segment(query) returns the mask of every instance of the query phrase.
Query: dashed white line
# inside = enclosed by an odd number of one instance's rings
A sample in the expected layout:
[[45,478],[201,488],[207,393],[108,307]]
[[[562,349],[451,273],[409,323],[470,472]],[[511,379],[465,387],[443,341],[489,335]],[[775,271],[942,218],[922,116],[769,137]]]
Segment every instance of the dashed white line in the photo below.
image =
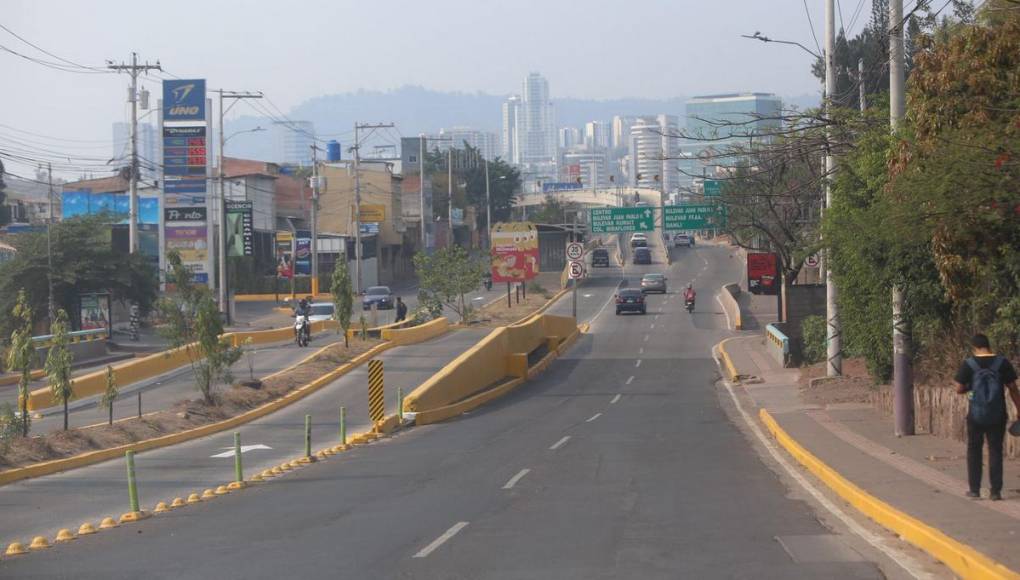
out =
[[655,329],[656,326],[655,323],[653,323],[650,325],[650,329]]
[[530,468],[525,468],[520,471],[515,475],[504,485],[502,489],[511,489],[517,483],[525,476],[530,472]]
[[549,446],[549,450],[555,450],[559,448],[565,444],[571,437],[569,436],[564,436],[564,437],[555,443],[550,447]]
[[621,398],[621,394],[616,394],[612,400],[611,399],[610,404],[614,404],[618,402]]
[[597,413],[585,421],[587,422],[591,422],[599,418],[602,414],[600,411],[599,413]]
[[626,385],[630,385],[633,381],[635,377],[634,376],[630,376],[626,382]]
[[640,367],[642,362],[641,359],[637,359],[635,367]]
[[644,352],[644,347],[640,347],[642,348],[639,348],[639,354],[643,354]]
[[647,342],[649,339],[649,335],[646,334],[643,339],[643,341]]
[[654,320],[658,320],[660,316],[661,315],[656,314],[658,315],[655,315]]
[[425,558],[469,524],[462,521],[455,524],[430,544],[423,548],[412,557],[416,558]]

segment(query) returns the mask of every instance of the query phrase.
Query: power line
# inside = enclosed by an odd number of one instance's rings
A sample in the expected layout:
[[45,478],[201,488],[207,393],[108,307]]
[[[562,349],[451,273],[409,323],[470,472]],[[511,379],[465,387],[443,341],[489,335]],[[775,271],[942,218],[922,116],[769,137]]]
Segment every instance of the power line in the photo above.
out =
[[809,23],[809,27],[818,53],[821,54],[822,50],[819,45],[813,24],[812,18],[807,4],[807,0],[803,0],[803,4],[807,19]]
[[0,28],[24,43],[49,56],[63,62],[76,67],[106,74],[108,71],[95,67],[83,65],[59,56],[42,48],[39,46],[29,41],[2,24],[0,24]]

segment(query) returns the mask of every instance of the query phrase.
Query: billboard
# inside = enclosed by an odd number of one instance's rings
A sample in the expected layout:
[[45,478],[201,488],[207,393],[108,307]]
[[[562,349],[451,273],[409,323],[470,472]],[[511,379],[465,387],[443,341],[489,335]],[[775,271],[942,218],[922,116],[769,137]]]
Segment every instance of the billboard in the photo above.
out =
[[278,231],[276,234],[276,244],[277,276],[285,278],[293,278],[293,264],[292,260],[293,250],[293,235],[288,231]]
[[563,191],[573,191],[582,189],[582,185],[574,181],[569,182],[543,182],[542,186],[543,190],[543,193],[547,193]]
[[226,206],[226,243],[227,255],[232,257],[247,256],[253,255],[253,201],[227,201]]
[[299,276],[310,276],[312,272],[311,237],[310,231],[304,230],[298,230],[295,237],[293,261],[294,265],[294,275]]
[[199,262],[205,262],[208,258],[207,227],[203,226],[172,226],[165,226],[166,250],[176,250],[180,254],[182,262],[186,265]]
[[526,222],[493,223],[491,246],[491,273],[493,282],[521,282],[535,278],[539,271],[539,250],[538,231],[534,224]]
[[109,332],[111,328],[110,305],[110,296],[107,294],[79,294],[80,309],[79,313],[80,327],[78,330],[93,330],[104,329]]
[[776,253],[747,253],[747,268],[748,290],[754,294],[776,294],[778,290],[778,259]]
[[[110,223],[128,224],[129,218],[129,193],[92,193],[89,189],[84,190],[66,191],[61,194],[61,214],[63,219],[89,215],[97,215],[106,212],[115,217]],[[138,197],[138,223],[154,225],[159,223],[159,199],[155,197]]]
[[201,122],[205,121],[206,88],[204,79],[191,79],[187,80],[163,80],[162,116],[164,122],[185,121],[194,121]]

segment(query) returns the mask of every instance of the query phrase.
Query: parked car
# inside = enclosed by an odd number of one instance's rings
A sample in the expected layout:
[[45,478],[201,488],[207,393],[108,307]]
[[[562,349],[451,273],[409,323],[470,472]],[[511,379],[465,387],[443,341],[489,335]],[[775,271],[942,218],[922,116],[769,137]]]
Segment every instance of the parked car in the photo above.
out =
[[652,260],[651,253],[650,249],[646,247],[636,247],[633,252],[633,264],[652,264]]
[[621,288],[617,293],[615,297],[616,309],[616,314],[619,315],[623,312],[637,312],[641,314],[646,314],[646,305],[644,296],[641,290],[625,288]]
[[592,267],[610,267],[610,258],[608,249],[604,248],[595,248],[591,254],[591,263]]
[[389,287],[385,286],[374,286],[368,288],[364,293],[362,297],[362,302],[363,310],[370,310],[373,304],[375,305],[378,310],[394,309],[395,305],[395,299]]
[[658,292],[665,294],[667,291],[667,280],[663,274],[659,273],[650,273],[643,276],[641,280],[641,291],[645,293]]
[[335,306],[333,303],[325,302],[318,302],[310,304],[310,312],[308,318],[310,322],[314,322],[330,320],[334,319],[335,310]]
[[694,244],[693,237],[687,234],[676,234],[673,239],[674,247],[692,247]]

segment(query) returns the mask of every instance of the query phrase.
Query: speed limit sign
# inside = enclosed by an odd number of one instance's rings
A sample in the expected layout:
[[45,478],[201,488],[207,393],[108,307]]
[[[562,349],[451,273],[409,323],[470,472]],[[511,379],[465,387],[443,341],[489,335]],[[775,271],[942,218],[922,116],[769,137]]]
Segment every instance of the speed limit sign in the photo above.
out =
[[584,251],[583,244],[578,242],[571,242],[567,244],[566,251],[566,255],[569,260],[573,261],[580,260],[583,256]]
[[582,262],[576,261],[571,261],[569,265],[569,279],[579,279],[583,277],[584,267]]

